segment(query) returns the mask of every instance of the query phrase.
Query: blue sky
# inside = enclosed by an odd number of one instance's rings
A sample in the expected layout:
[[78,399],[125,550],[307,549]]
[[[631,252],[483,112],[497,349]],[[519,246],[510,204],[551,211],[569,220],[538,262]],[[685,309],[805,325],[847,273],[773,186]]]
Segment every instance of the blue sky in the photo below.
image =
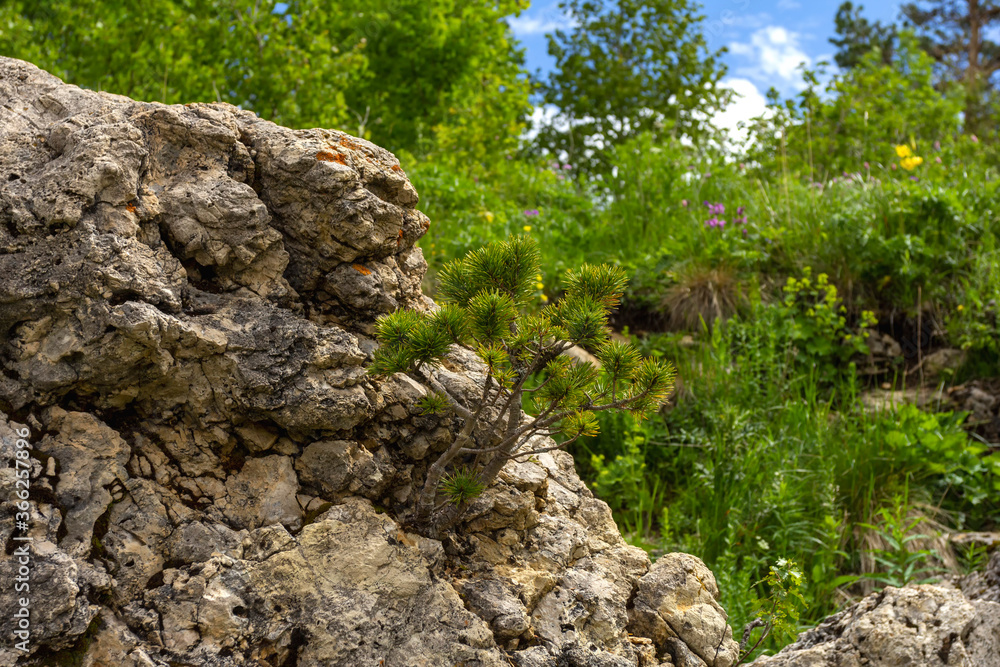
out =
[[[821,60],[831,60],[835,49],[828,41],[834,34],[834,17],[841,0],[704,0],[701,12],[705,17],[704,32],[712,50],[727,46],[729,52],[723,57],[729,71],[724,82],[739,95],[738,102],[717,121],[726,128],[763,111],[766,91],[773,86],[784,95],[791,95],[801,88],[797,66],[804,61],[812,65]],[[571,28],[567,19],[558,9],[559,0],[534,0],[530,8],[511,21],[512,30],[526,48],[527,68],[533,73],[540,68],[544,73],[554,64],[547,53],[546,33],[558,28]],[[892,0],[860,1],[869,20],[893,21],[898,18],[900,2]]]

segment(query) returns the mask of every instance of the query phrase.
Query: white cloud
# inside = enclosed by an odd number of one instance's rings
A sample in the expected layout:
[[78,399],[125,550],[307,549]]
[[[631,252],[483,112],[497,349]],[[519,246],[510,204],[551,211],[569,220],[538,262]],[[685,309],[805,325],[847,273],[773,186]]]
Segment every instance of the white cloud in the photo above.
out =
[[740,122],[746,122],[751,119],[765,114],[767,110],[767,100],[754,83],[745,78],[731,77],[721,81],[721,87],[731,89],[734,93],[733,99],[727,107],[712,118],[712,124],[727,134],[727,145],[732,146],[742,146],[748,140],[748,133],[744,130],[740,130],[738,126]]
[[554,12],[548,12],[544,16],[528,16],[524,15],[515,17],[509,19],[509,24],[514,34],[519,37],[550,33],[556,30],[570,30],[576,27],[576,23],[570,16]]
[[731,53],[745,58],[750,61],[749,65],[738,68],[738,72],[760,79],[772,79],[776,77],[786,84],[801,85],[801,78],[797,68],[804,62],[808,67],[813,61],[799,46],[800,35],[780,26],[770,25],[754,32],[749,43],[739,42],[730,44],[729,48]]

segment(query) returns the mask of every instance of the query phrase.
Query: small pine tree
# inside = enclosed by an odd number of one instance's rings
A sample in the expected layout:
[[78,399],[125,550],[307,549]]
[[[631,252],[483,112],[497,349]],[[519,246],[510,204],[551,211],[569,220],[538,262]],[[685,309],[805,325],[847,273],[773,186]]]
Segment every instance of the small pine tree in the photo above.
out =
[[[604,410],[627,410],[639,417],[660,406],[672,390],[675,372],[671,365],[643,358],[631,344],[609,339],[608,315],[619,303],[627,279],[620,267],[587,265],[566,274],[564,299],[535,313],[527,312],[539,266],[539,253],[532,239],[512,236],[509,240],[490,244],[446,265],[439,274],[443,305],[434,313],[400,310],[379,319],[375,332],[380,343],[368,372],[376,377],[402,372],[425,384],[432,392],[421,404],[426,411],[453,411],[463,424],[452,445],[431,464],[414,506],[414,522],[437,533],[458,523],[470,501],[491,484],[507,462],[562,447],[580,437],[599,432],[595,413]],[[441,361],[455,343],[474,351],[487,367],[486,380],[474,405],[463,405],[430,374],[429,366]],[[602,367],[573,361],[562,353],[575,344],[592,348]],[[539,436],[563,437],[559,445],[544,444]],[[534,416],[522,414],[522,402],[529,398]],[[539,373],[544,379],[536,387],[525,384]]]

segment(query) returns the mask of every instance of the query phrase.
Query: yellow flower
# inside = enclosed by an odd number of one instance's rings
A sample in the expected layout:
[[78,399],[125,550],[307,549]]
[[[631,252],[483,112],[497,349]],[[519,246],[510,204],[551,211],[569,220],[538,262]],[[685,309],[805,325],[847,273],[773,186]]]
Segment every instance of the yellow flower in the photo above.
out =
[[530,225],[526,225],[524,226],[523,227],[523,231],[526,232],[531,232],[532,228]]
[[491,211],[487,211],[483,214],[487,221],[488,222],[492,222],[494,219],[494,215]]
[[957,310],[960,312],[964,310],[964,306],[960,304],[960,305],[957,306]]
[[544,287],[543,283],[542,282],[538,282],[536,283],[536,287],[538,290],[542,290]]
[[542,294],[541,297],[542,302],[546,302],[548,301],[548,297],[544,294]]
[[903,168],[910,171],[923,163],[923,158],[918,156],[911,156],[903,158],[900,163]]
[[540,274],[536,274],[536,280],[537,282],[541,282],[543,279],[542,275]]
[[912,153],[910,147],[904,144],[902,145],[897,145],[895,148],[898,157],[903,158],[911,157]]

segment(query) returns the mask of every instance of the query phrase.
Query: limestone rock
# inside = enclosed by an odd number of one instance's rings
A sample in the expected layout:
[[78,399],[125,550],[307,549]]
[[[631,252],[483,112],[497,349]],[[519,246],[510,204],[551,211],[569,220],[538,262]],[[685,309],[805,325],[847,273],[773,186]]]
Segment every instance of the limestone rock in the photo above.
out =
[[797,641],[773,656],[759,658],[752,663],[755,667],[887,667],[901,665],[919,665],[926,667],[965,665],[980,667],[1000,666],[1000,603],[966,597],[958,588],[932,585],[916,585],[904,588],[889,587],[826,619],[816,628],[800,635]]
[[714,576],[698,558],[686,554],[673,553],[662,556],[640,580],[629,627],[637,634],[651,638],[661,653],[669,653],[677,664],[706,665],[710,667],[729,667],[735,663],[738,655],[738,646],[727,623],[727,615],[718,602],[720,593]]

